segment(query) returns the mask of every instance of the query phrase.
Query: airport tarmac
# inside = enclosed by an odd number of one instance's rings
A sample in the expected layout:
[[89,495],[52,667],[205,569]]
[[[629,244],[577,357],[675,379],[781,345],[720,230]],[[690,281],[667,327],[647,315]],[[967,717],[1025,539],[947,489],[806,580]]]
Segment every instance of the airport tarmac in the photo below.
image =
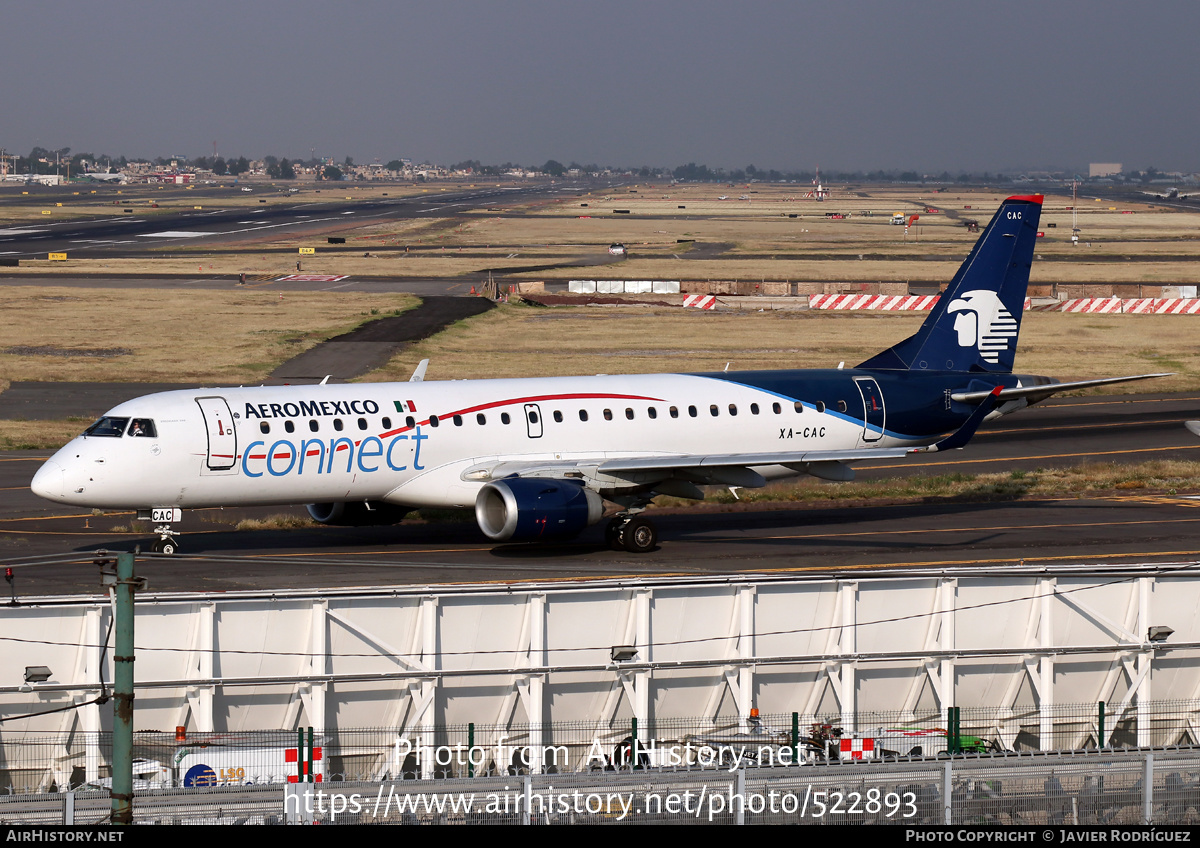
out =
[[[179,526],[182,553],[170,558],[146,555],[138,566],[156,591],[217,591],[572,578],[628,575],[838,571],[851,573],[865,569],[1030,563],[1187,561],[1200,559],[1200,496],[1127,490],[1089,496],[1024,499],[944,499],[928,502],[798,505],[789,503],[709,505],[654,511],[662,542],[656,551],[638,556],[606,549],[600,524],[570,543],[550,546],[490,545],[467,513],[433,523],[410,521],[394,527],[236,530],[239,520],[287,513],[304,516],[304,508],[189,510]],[[1155,459],[1200,460],[1200,442],[1182,426],[1185,419],[1200,417],[1200,394],[1134,395],[1057,399],[992,423],[962,452],[858,465],[860,477],[1028,470],[1087,462],[1139,462]],[[94,514],[39,501],[27,485],[46,452],[11,452],[0,457],[0,564],[15,566],[17,596],[90,593],[97,587],[93,551],[148,547],[149,532],[131,532],[129,513]]]
[[198,246],[228,245],[259,240],[266,235],[275,240],[306,235],[316,235],[398,219],[450,218],[459,213],[478,209],[482,205],[505,205],[557,195],[569,190],[561,186],[536,185],[527,187],[466,189],[444,193],[350,201],[333,199],[319,203],[302,203],[288,200],[288,195],[272,195],[260,208],[204,208],[170,212],[156,209],[154,215],[145,205],[124,207],[115,204],[112,217],[31,223],[0,228],[0,256],[10,259],[44,258],[49,252],[65,252],[76,258],[125,255],[179,245]]

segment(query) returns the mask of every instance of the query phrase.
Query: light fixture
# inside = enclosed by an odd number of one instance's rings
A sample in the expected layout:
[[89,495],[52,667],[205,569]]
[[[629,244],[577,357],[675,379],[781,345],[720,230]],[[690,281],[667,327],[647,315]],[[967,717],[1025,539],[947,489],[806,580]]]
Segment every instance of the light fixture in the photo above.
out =
[[633,646],[613,646],[611,650],[611,658],[613,662],[626,662],[634,659],[637,654],[637,648]]
[[1147,640],[1153,643],[1165,642],[1174,632],[1172,628],[1165,626],[1149,626],[1147,633]]
[[27,666],[24,671],[24,681],[27,683],[41,683],[47,681],[52,675],[51,670],[45,666]]

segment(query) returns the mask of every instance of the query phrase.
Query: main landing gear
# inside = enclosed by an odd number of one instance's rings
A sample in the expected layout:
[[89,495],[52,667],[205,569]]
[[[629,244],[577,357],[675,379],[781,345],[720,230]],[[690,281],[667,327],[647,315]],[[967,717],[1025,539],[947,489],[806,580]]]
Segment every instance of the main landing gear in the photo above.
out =
[[646,553],[656,548],[658,536],[656,526],[648,519],[636,513],[615,516],[607,525],[605,531],[606,543],[614,550],[623,550],[633,553]]

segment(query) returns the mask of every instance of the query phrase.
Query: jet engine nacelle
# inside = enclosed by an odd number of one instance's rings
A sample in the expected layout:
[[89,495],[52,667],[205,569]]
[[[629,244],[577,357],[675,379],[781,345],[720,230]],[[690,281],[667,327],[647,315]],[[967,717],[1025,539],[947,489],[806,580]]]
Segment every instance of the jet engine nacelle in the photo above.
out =
[[477,522],[484,533],[494,541],[515,541],[519,542],[563,539],[575,536],[585,528],[599,521],[603,514],[603,500],[597,493],[577,483],[560,480],[532,478],[510,478],[487,483],[478,493],[475,507]]
[[393,504],[378,502],[328,502],[308,504],[307,509],[312,519],[324,525],[341,526],[375,526],[396,524],[402,520],[409,510]]

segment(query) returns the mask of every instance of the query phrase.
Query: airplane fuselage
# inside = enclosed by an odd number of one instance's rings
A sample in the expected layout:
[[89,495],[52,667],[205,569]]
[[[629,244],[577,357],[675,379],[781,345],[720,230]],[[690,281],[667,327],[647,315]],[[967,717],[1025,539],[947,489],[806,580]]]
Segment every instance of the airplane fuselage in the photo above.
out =
[[[962,374],[847,369],[841,370],[738,372],[237,388],[165,392],[131,400],[107,412],[108,429],[78,437],[53,456],[33,481],[34,492],[50,500],[98,508],[202,507],[372,500],[411,506],[472,506],[481,483],[471,469],[503,462],[602,461],[610,457],[644,457],[892,447],[924,443],[961,425],[974,407],[948,400],[950,392],[1019,384],[1015,375],[990,375],[978,384]],[[781,465],[755,469],[769,479],[798,473]],[[132,436],[132,422],[144,422],[148,433]]]

